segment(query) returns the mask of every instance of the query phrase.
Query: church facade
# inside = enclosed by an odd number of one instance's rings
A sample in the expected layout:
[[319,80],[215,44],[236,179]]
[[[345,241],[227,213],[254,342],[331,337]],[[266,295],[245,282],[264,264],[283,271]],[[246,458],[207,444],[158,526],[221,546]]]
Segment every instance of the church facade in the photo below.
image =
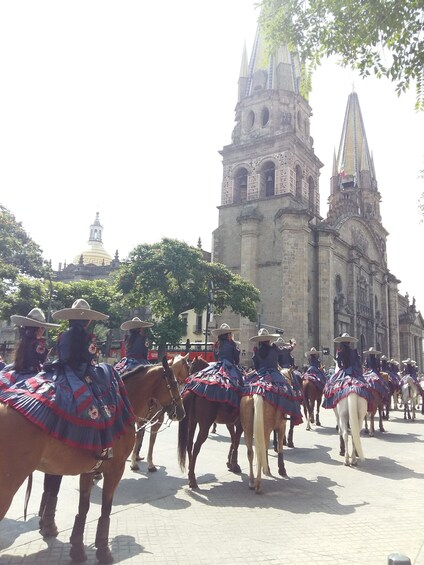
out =
[[[319,174],[322,164],[315,154],[310,131],[311,108],[300,92],[301,70],[297,57],[282,46],[273,56],[267,56],[261,34],[258,30],[250,59],[243,53],[232,143],[222,148],[223,176],[218,226],[213,235],[212,260],[222,263],[254,284],[261,292],[257,324],[229,313],[225,320],[234,327],[239,327],[243,363],[249,364],[251,354],[249,340],[262,325],[272,333],[274,329],[283,328],[285,338],[296,338],[297,346],[294,351],[297,364],[303,364],[305,352],[312,347],[334,354],[333,338],[345,332],[358,338],[358,349],[360,353],[373,346],[388,357],[400,361],[409,357],[415,360],[422,372],[424,321],[413,300],[398,293],[399,280],[389,270],[386,253],[387,233],[380,212],[380,194],[357,95],[354,91],[348,98],[338,153],[334,158],[327,217],[320,216]],[[331,359],[322,358],[325,364],[331,364]]]

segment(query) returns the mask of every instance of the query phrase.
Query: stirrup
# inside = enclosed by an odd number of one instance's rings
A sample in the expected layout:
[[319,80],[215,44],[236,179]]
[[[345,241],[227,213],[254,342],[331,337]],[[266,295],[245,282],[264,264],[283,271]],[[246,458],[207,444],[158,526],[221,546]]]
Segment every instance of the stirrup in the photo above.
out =
[[104,461],[109,460],[113,458],[113,449],[114,448],[110,447],[102,450],[100,454],[95,454],[95,459]]

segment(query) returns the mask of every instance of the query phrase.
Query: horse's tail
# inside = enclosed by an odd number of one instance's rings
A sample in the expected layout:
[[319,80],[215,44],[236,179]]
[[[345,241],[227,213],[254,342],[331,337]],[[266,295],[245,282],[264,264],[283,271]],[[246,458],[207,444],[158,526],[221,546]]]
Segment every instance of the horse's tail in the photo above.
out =
[[362,447],[360,436],[360,428],[362,424],[362,421],[360,421],[359,406],[358,402],[359,398],[357,394],[352,393],[348,395],[348,403],[349,423],[351,431],[353,444],[355,450],[359,459],[363,461],[365,459]]
[[187,444],[188,436],[189,420],[190,420],[193,402],[193,394],[189,393],[185,397],[183,401],[185,412],[185,417],[179,421],[178,434],[178,460],[181,471],[185,471],[186,466],[186,462]]
[[254,402],[254,411],[253,432],[255,443],[255,450],[258,468],[262,470],[265,475],[270,476],[270,473],[267,456],[267,446],[265,440],[264,420],[263,397],[257,394],[253,396]]

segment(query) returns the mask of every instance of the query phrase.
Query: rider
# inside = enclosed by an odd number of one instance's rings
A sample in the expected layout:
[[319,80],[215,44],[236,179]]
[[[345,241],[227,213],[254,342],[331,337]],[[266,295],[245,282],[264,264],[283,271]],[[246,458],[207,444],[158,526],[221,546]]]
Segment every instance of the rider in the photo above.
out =
[[209,366],[192,375],[189,380],[184,386],[182,396],[189,391],[213,401],[227,403],[234,408],[238,409],[239,405],[239,392],[244,380],[244,370],[239,366],[240,358],[240,351],[236,343],[233,338],[233,333],[240,330],[237,328],[231,328],[228,324],[224,323],[218,328],[211,330],[211,335],[217,339],[215,346],[215,355],[216,361],[209,364]]
[[319,356],[321,352],[314,347],[304,354],[309,359],[309,365],[302,378],[308,378],[313,380],[322,392],[326,382],[326,378],[324,373],[321,367],[321,362]]
[[342,398],[346,396],[346,391],[351,390],[370,401],[370,394],[368,390],[368,386],[362,374],[362,364],[357,349],[351,346],[358,342],[357,338],[346,333],[344,333],[334,339],[334,343],[339,345],[336,354],[337,370],[327,380],[324,389],[324,398],[322,406],[325,408],[334,408]]
[[148,356],[148,338],[146,328],[152,327],[153,323],[143,321],[137,317],[134,318],[121,324],[121,330],[130,332],[125,337],[125,342],[126,356],[119,361],[115,366],[115,368],[121,376],[122,375],[132,369],[139,365],[149,365]]
[[265,328],[261,328],[256,336],[254,336],[249,340],[257,345],[254,349],[253,361],[255,370],[249,374],[242,391],[242,396],[251,396],[258,393],[275,406],[279,408],[288,415],[292,416],[294,425],[302,423],[302,417],[300,411],[300,407],[292,387],[287,379],[279,369],[278,358],[279,360],[280,350],[275,342],[280,334],[270,334]]
[[[48,354],[45,336],[46,329],[59,328],[58,324],[47,323],[43,311],[38,308],[33,308],[27,316],[11,315],[11,322],[19,327],[19,338],[16,349],[14,362],[5,368],[8,373],[9,382],[19,388],[19,380],[25,381],[40,372]],[[57,475],[44,474],[44,488],[38,514],[40,518],[39,522],[40,532],[44,537],[58,536],[58,530],[54,519],[58,493],[60,488],[62,477]],[[0,388],[3,388],[4,381],[2,380]]]

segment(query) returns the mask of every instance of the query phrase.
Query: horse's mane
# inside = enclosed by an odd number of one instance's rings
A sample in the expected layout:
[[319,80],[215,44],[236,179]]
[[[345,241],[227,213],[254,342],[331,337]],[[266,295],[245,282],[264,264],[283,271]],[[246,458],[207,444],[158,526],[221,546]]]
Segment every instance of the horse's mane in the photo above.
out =
[[139,365],[127,372],[120,376],[123,381],[128,380],[133,376],[150,368],[159,365],[157,364],[153,365]]

